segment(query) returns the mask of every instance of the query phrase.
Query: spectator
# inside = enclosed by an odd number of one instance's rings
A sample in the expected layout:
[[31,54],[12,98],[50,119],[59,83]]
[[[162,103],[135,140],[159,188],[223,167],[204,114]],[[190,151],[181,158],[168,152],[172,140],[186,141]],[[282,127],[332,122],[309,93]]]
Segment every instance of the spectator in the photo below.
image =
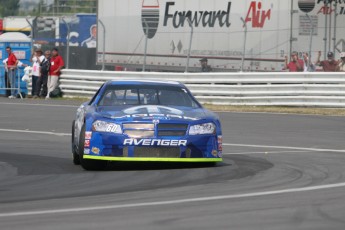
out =
[[304,68],[304,64],[303,60],[299,59],[298,56],[297,52],[292,52],[291,56],[291,60],[288,64],[288,58],[289,57],[285,56],[285,69],[288,69],[290,73],[291,72],[303,72]]
[[46,97],[47,95],[48,90],[47,88],[48,78],[50,66],[50,58],[51,54],[50,50],[46,50],[48,51],[45,51],[44,58],[41,63],[40,66],[40,77],[39,77],[37,82],[35,96],[38,97]]
[[201,72],[211,72],[212,70],[212,69],[208,64],[208,60],[207,58],[203,58],[199,60],[201,65]]
[[32,87],[31,94],[33,97],[34,98],[38,98],[40,89],[40,86],[38,90],[37,88],[38,84],[38,81],[41,81],[40,76],[41,78],[41,65],[45,58],[42,54],[42,50],[41,49],[37,49],[34,53],[31,59],[32,65]]
[[340,60],[338,66],[337,71],[341,72],[345,72],[345,52],[342,52],[340,55]]
[[52,56],[50,60],[50,67],[48,79],[48,92],[46,98],[47,99],[51,98],[50,97],[50,93],[58,87],[59,83],[59,78],[61,74],[61,70],[64,66],[64,62],[61,56],[59,55],[58,50],[57,48],[53,48],[52,52]]
[[11,99],[16,98],[15,91],[15,86],[16,76],[15,71],[17,67],[18,61],[16,57],[12,52],[11,47],[7,46],[9,47],[6,47],[6,52],[8,53],[7,66],[8,79],[9,79],[11,90],[11,95],[8,97]]
[[334,72],[336,71],[339,64],[337,61],[335,61],[333,52],[328,52],[327,55],[327,60],[320,61],[321,53],[321,51],[318,52],[318,57],[316,63],[318,65],[323,67],[323,71],[326,72]]
[[[10,88],[10,83],[8,77],[8,69],[7,64],[8,58],[7,58],[3,60],[3,62],[5,70],[5,88]],[[26,67],[29,65],[22,63],[22,62],[18,60],[17,67],[22,67],[22,66]],[[6,95],[7,97],[11,96],[11,90],[6,90]]]
[[314,64],[310,61],[308,53],[304,53],[303,56],[304,68],[304,72],[315,72],[315,68],[316,69]]

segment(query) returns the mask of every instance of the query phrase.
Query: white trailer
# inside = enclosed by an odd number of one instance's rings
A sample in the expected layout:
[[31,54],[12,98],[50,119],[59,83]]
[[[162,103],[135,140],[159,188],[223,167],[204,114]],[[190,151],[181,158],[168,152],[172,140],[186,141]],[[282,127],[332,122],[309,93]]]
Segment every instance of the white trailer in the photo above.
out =
[[[100,22],[98,28],[98,64],[103,62],[107,65],[123,66],[127,68],[141,69],[146,61],[146,69],[157,70],[184,71],[191,42],[189,71],[196,71],[200,69],[199,59],[206,58],[214,71],[233,71],[240,70],[243,56],[244,58],[244,71],[281,71],[284,66],[284,57],[293,51],[308,52],[311,44],[311,51],[312,59],[316,60],[316,55],[319,50],[324,54],[329,51],[335,52],[338,59],[340,51],[345,51],[345,30],[344,26],[345,12],[345,0],[330,1],[313,0],[188,0],[98,0],[98,18],[105,26],[105,34]],[[106,42],[103,47],[103,38]],[[312,40],[310,35],[313,30]]]
[[28,20],[31,24],[33,20],[33,18],[29,18],[18,16],[14,16],[16,17],[5,17],[3,20],[3,31],[6,32],[20,32],[28,34],[30,34],[31,30],[30,23],[29,25]]

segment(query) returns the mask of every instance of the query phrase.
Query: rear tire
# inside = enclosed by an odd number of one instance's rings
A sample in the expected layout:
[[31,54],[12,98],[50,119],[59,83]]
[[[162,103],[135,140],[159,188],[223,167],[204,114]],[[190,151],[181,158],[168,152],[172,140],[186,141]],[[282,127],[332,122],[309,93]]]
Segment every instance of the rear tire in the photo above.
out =
[[73,163],[76,165],[80,165],[80,160],[76,147],[74,138],[75,134],[75,119],[72,123],[72,138],[71,143],[72,141],[72,147],[71,145],[72,149],[73,159]]
[[103,170],[107,167],[107,161],[97,160],[83,159],[84,152],[85,134],[85,123],[82,127],[80,134],[79,142],[79,146],[78,150],[79,154],[79,160],[82,167],[83,168],[86,170],[90,170],[94,171]]

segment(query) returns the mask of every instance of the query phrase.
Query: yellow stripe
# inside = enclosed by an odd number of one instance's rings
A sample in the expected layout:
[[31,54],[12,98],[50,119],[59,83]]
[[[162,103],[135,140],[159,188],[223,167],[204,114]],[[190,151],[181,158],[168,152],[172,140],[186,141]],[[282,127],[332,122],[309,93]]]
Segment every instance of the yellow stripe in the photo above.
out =
[[114,157],[102,156],[84,155],[83,157],[84,159],[103,160],[110,161],[114,161],[141,162],[200,162],[198,163],[207,162],[222,162],[222,158],[166,158],[138,157]]
[[18,32],[19,31],[30,32],[31,30],[31,28],[3,28],[4,31],[13,31]]

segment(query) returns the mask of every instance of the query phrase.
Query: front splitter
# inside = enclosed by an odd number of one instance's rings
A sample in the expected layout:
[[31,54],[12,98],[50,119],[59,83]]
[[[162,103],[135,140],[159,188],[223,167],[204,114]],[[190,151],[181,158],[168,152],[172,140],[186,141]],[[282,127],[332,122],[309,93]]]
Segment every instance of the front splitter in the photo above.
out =
[[166,158],[138,157],[118,157],[100,156],[88,155],[84,155],[83,158],[86,159],[98,160],[113,161],[117,161],[136,162],[194,162],[199,163],[206,162],[204,163],[211,162],[223,162],[222,158]]

